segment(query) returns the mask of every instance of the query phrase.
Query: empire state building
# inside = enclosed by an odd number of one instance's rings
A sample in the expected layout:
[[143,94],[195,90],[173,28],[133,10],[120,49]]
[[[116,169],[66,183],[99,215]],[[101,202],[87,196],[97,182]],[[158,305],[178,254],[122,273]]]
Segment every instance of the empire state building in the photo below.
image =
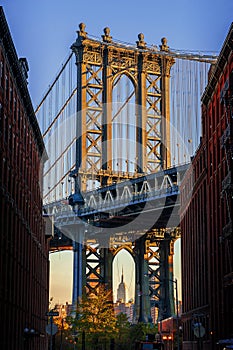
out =
[[122,271],[121,281],[118,286],[117,293],[117,301],[120,301],[122,303],[126,303],[127,301],[127,293],[126,286],[123,280],[123,268]]

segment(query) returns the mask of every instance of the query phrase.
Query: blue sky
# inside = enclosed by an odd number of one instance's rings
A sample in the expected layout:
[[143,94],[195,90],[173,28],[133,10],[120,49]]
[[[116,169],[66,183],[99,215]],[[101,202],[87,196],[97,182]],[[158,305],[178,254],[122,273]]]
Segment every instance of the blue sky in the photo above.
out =
[[[97,1],[71,0],[62,1],[54,0],[5,0],[0,2],[4,10],[17,52],[19,57],[26,57],[29,64],[29,89],[34,107],[38,105],[49,85],[53,80],[70,51],[71,44],[75,41],[79,23],[84,21],[88,34],[100,37],[103,33],[103,27],[110,27],[112,37],[125,42],[134,43],[138,40],[138,34],[142,32],[145,36],[145,41],[149,44],[159,45],[162,37],[167,37],[169,46],[173,49],[179,49],[218,52],[222,46],[233,18],[233,0],[227,0],[159,1],[152,0],[138,1],[126,0],[111,1],[101,0]],[[51,261],[52,280],[51,293],[55,302],[71,301],[72,256],[69,251],[65,254],[52,254]]]
[[230,25],[233,20],[233,0],[199,0],[187,1],[183,0],[171,1],[160,1],[148,0],[144,1],[130,0],[107,1],[101,0],[97,1],[91,0],[87,1],[73,0],[60,1],[56,0],[42,0],[38,1],[32,0],[6,0],[1,1],[19,57],[26,57],[29,63],[30,70],[29,75],[29,88],[34,106],[39,103],[48,86],[55,76],[65,58],[69,54],[71,44],[76,40],[76,31],[80,22],[84,22],[86,26],[86,31],[91,35],[99,37],[103,34],[103,27],[110,27],[112,37],[126,42],[135,43],[140,32],[144,33],[146,43],[159,45],[162,37],[167,37],[169,46],[176,49],[180,49],[208,51],[219,51],[227,34]]

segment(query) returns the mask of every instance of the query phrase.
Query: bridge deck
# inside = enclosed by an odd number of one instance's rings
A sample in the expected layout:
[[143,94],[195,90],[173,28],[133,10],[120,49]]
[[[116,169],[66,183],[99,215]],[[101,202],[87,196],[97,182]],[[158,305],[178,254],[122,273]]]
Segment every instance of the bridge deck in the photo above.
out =
[[63,234],[67,227],[72,227],[78,231],[82,228],[86,233],[86,240],[91,239],[99,235],[99,237],[104,235],[109,237],[116,234],[125,234],[134,232],[134,237],[138,237],[137,232],[144,233],[158,229],[179,227],[179,221],[180,195],[179,186],[180,182],[189,165],[184,165],[179,167],[168,169],[163,172],[156,173],[125,181],[86,192],[81,194],[84,200],[83,206],[75,204],[73,195],[65,200],[50,204],[45,207],[46,212],[54,215],[55,230],[55,234],[54,238],[51,242],[51,249],[68,249],[73,242],[69,238],[67,241]]

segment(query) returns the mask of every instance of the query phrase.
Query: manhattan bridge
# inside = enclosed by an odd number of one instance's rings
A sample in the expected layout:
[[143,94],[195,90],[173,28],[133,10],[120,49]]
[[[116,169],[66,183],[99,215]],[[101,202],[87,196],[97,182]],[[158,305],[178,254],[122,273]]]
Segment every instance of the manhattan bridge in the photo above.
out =
[[50,252],[72,249],[74,254],[73,279],[73,304],[79,299],[83,293],[95,293],[101,283],[112,290],[113,280],[112,264],[118,252],[124,249],[130,253],[135,263],[135,309],[134,322],[151,322],[151,307],[157,307],[159,320],[172,316],[174,312],[174,290],[173,261],[175,241],[182,236],[179,225],[180,184],[199,142],[201,126],[200,99],[207,82],[207,77],[210,66],[216,62],[216,56],[202,52],[188,52],[170,49],[165,38],[161,39],[161,45],[148,45],[144,40],[144,35],[140,33],[135,45],[113,39],[110,34],[110,29],[106,27],[101,38],[90,36],[85,30],[85,25],[81,23],[77,32],[77,39],[71,47],[71,51],[38,107],[36,113],[41,129],[49,158],[44,167],[43,184],[44,211],[54,226],[54,235],[50,242]]

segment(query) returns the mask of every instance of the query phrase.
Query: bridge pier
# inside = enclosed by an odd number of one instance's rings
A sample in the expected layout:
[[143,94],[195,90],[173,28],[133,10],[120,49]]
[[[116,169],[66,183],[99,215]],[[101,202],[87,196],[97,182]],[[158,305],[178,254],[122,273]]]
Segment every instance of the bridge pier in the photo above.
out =
[[160,320],[168,318],[173,315],[175,311],[174,307],[173,278],[174,280],[173,273],[173,247],[174,243],[169,236],[166,240],[166,238],[160,243],[161,245],[160,249],[161,263],[160,279],[161,283],[160,292],[161,293],[159,313],[159,318]]
[[85,284],[84,283],[84,271],[85,267],[83,263],[84,257],[83,244],[79,242],[73,242],[73,290],[72,301],[73,309],[76,310],[76,308],[78,301],[82,298],[83,288]]
[[[101,248],[98,253],[95,249],[95,259],[93,259],[93,255],[89,248],[81,243],[77,242],[73,242],[73,252],[74,256],[73,265],[73,290],[72,303],[73,307],[76,307],[77,302],[81,299],[84,293],[96,292],[95,291],[101,283],[103,285],[108,289],[112,289],[112,267],[113,255],[111,251],[107,248]],[[84,290],[85,286],[86,288],[85,292]]]
[[149,283],[148,274],[148,261],[144,259],[145,251],[145,238],[143,237],[136,241],[135,247],[134,252],[135,250],[135,257],[136,279],[135,302],[135,312],[134,319],[136,322],[151,323],[152,321],[150,309]]
[[113,278],[112,267],[113,259],[113,255],[109,248],[102,248],[101,250],[101,254],[103,258],[104,263],[103,266],[103,273],[102,271],[103,277],[103,282],[106,288],[112,290],[113,286],[113,282],[112,284]]

